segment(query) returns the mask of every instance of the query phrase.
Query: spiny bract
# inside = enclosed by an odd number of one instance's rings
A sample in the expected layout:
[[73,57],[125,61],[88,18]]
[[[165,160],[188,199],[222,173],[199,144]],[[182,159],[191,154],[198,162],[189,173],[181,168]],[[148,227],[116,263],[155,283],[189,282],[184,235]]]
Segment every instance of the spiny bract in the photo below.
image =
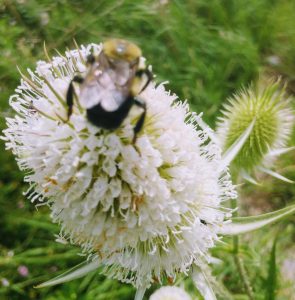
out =
[[220,118],[217,130],[224,150],[228,149],[248,127],[254,119],[254,126],[250,135],[237,156],[233,161],[232,166],[237,169],[241,169],[247,172],[251,172],[254,168],[269,161],[268,152],[285,147],[294,123],[294,113],[290,107],[290,99],[286,95],[285,88],[280,89],[280,81],[271,82],[265,85],[261,83],[255,88],[250,86],[248,89],[243,89],[233,97],[229,99],[228,103],[224,105],[223,116]]

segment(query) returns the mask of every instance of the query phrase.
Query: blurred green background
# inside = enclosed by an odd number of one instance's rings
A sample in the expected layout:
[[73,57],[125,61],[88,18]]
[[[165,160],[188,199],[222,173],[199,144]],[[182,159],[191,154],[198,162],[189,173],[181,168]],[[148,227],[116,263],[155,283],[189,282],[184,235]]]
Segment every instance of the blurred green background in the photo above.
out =
[[[5,126],[5,117],[13,115],[8,105],[8,100],[21,79],[16,67],[34,69],[36,61],[45,58],[43,47],[44,40],[50,56],[56,55],[56,49],[61,52],[74,47],[73,38],[79,44],[98,43],[109,37],[119,37],[136,42],[142,49],[148,63],[152,65],[157,82],[169,81],[168,87],[182,99],[188,99],[192,109],[198,112],[204,112],[204,120],[213,127],[222,104],[231,94],[242,86],[262,78],[281,76],[287,82],[289,94],[295,94],[295,2],[288,0],[198,0],[156,0],[141,1],[125,0],[93,0],[57,0],[0,0],[0,100],[1,110],[0,121],[1,131]],[[11,153],[4,150],[4,144],[1,140],[0,169],[0,299],[72,299],[95,300],[104,299],[117,300],[132,299],[135,290],[131,287],[105,278],[97,273],[90,274],[83,279],[52,288],[37,290],[33,286],[82,261],[77,248],[56,243],[54,235],[58,233],[58,227],[49,221],[47,208],[43,207],[36,211],[34,205],[25,200],[23,193],[27,187]],[[295,218],[291,218],[279,224],[243,237],[242,253],[254,287],[255,299],[294,299],[295,263]],[[256,214],[282,207],[294,201],[295,187],[262,175],[260,179],[263,183],[259,188],[244,184],[242,193],[243,213]],[[215,274],[234,295],[234,299],[247,299],[233,262],[231,243],[225,240],[226,244],[220,244],[213,253],[223,259],[223,263],[215,268]],[[278,163],[277,170],[291,179],[295,178],[294,152],[284,156]],[[187,288],[197,298],[197,291],[186,281]],[[272,250],[274,238],[278,238],[276,256]],[[275,259],[278,270],[270,267]],[[294,145],[295,134],[290,144]]]

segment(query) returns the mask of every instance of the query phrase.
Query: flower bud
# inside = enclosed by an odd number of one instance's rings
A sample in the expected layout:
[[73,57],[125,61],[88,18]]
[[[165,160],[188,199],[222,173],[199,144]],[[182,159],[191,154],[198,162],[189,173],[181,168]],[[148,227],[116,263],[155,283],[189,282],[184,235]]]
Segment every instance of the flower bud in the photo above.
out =
[[286,146],[289,137],[294,123],[294,113],[290,106],[290,99],[286,94],[285,87],[280,88],[280,80],[270,82],[266,85],[260,83],[256,89],[252,85],[247,89],[242,89],[227,101],[229,102],[224,105],[223,115],[219,120],[217,128],[218,135],[224,152],[240,137],[254,120],[254,125],[252,131],[232,163],[232,167],[238,172],[244,171],[249,173],[259,166],[270,167],[272,161],[269,160],[269,155],[275,151]]

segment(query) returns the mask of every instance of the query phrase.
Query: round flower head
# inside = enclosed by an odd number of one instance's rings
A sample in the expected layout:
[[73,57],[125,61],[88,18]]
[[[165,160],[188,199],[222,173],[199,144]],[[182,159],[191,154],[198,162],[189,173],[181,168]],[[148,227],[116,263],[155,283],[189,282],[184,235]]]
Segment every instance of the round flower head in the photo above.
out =
[[284,147],[285,147],[293,127],[294,123],[294,113],[289,106],[291,100],[286,97],[285,89],[280,89],[280,81],[275,82],[271,82],[267,85],[260,84],[256,89],[252,87],[240,91],[232,98],[228,102],[224,107],[223,115],[220,119],[217,130],[224,150],[227,150],[249,126],[253,120],[255,122],[252,130],[244,145],[235,158],[232,164],[234,168],[245,171],[249,174],[255,167],[265,165],[270,165],[270,160],[271,154]]
[[174,286],[164,286],[157,290],[151,295],[150,300],[191,300],[191,297],[182,289],[178,287]]
[[[188,104],[179,101],[176,96],[166,91],[163,84],[156,86],[152,83],[137,97],[146,102],[147,114],[143,128],[133,143],[133,127],[141,112],[134,106],[122,125],[114,130],[104,130],[91,124],[87,119],[86,112],[76,100],[71,118],[67,122],[67,109],[65,98],[71,80],[75,74],[85,75],[87,68],[85,62],[87,56],[91,53],[98,53],[102,50],[100,45],[91,44],[86,47],[66,52],[64,56],[55,57],[48,62],[39,61],[35,72],[29,71],[30,79],[24,76],[20,86],[10,100],[11,105],[18,114],[13,118],[7,119],[8,128],[4,132],[7,148],[11,149],[16,156],[20,168],[28,172],[24,180],[30,184],[27,196],[33,202],[43,202],[50,206],[53,220],[61,225],[61,237],[81,246],[84,252],[94,254],[99,262],[105,266],[104,273],[113,278],[132,283],[137,287],[148,286],[155,280],[160,281],[164,278],[174,279],[178,273],[187,272],[193,264],[200,265],[209,258],[208,249],[212,247],[219,238],[217,233],[228,212],[223,206],[223,202],[236,196],[228,174],[224,171],[217,171],[221,160],[219,147],[209,139],[209,129],[201,129],[201,117],[189,112]],[[75,85],[75,91],[79,100],[79,85]]]

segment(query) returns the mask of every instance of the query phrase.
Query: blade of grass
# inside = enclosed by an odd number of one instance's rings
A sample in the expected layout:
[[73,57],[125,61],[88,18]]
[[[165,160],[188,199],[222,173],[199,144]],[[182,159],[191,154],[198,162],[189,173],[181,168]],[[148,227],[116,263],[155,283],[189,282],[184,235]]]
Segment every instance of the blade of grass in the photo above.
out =
[[277,239],[275,239],[271,250],[270,257],[268,265],[268,276],[266,281],[265,296],[264,300],[275,300],[276,298],[277,278],[276,256],[276,247]]

